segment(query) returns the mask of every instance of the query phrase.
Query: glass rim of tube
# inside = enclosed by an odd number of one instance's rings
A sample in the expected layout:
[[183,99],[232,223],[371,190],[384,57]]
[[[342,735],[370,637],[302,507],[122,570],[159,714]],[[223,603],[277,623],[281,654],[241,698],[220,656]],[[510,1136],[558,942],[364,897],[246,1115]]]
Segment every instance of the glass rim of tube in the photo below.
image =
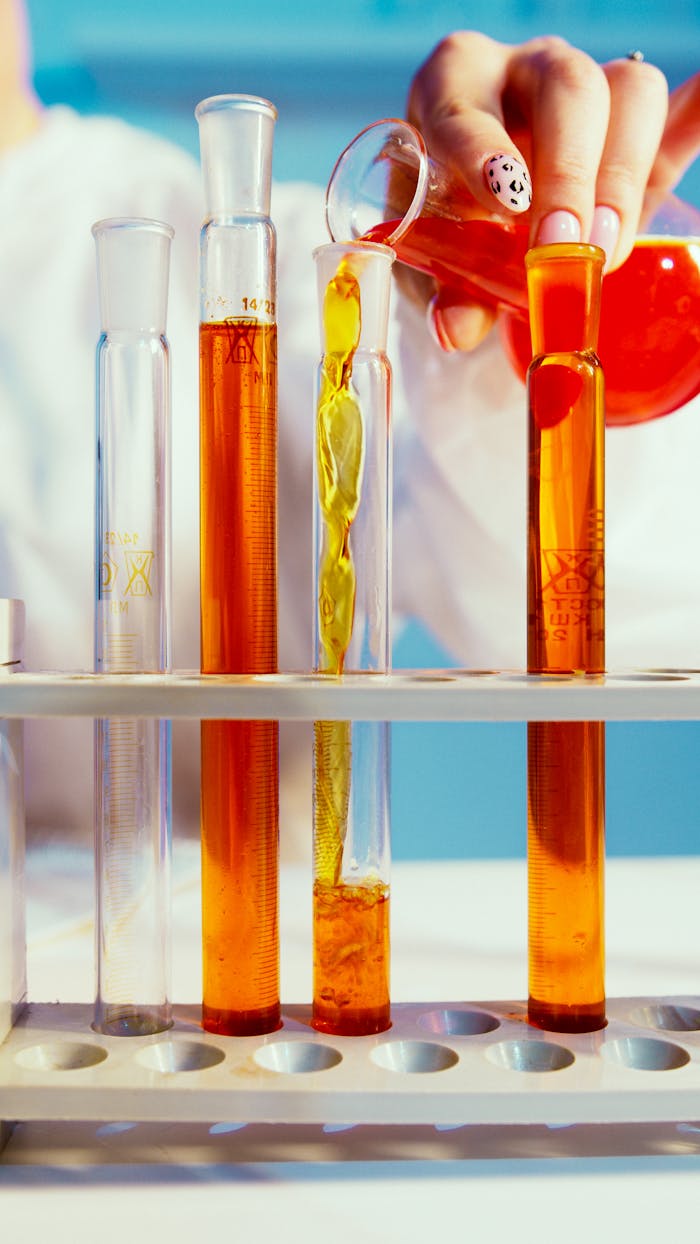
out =
[[524,259],[526,268],[533,267],[545,259],[550,263],[578,258],[584,260],[596,261],[602,265],[606,260],[605,250],[591,243],[577,242],[558,242],[530,247],[526,253]]
[[339,254],[369,254],[374,253],[378,256],[387,258],[392,264],[396,258],[394,250],[387,244],[357,239],[345,242],[333,240],[319,245],[312,250],[312,257],[315,261],[319,256],[335,252]]
[[91,233],[95,237],[104,232],[120,230],[142,230],[157,233],[172,239],[175,234],[175,230],[169,223],[153,218],[127,217],[110,217],[96,221],[91,228]]
[[213,112],[236,108],[242,110],[252,111],[267,115],[276,120],[278,116],[278,110],[272,102],[264,97],[242,93],[224,93],[205,98],[196,105],[194,112],[195,117],[198,121],[203,116]]

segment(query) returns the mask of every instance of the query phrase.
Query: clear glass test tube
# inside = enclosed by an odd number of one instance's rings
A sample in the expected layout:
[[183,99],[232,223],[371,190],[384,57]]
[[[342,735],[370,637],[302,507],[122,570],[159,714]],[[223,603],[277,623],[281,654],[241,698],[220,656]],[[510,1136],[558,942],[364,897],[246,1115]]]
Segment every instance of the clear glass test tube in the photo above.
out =
[[[526,255],[534,358],[528,372],[529,434],[528,661],[529,673],[591,675],[605,672],[604,555],[604,376],[596,353],[603,252],[587,244],[537,247]],[[605,1025],[604,944],[604,812],[605,744],[604,722],[544,722],[528,724],[528,870],[529,1020],[541,1028],[571,1032],[595,1030]]]
[[[276,110],[269,101],[245,95],[226,95],[204,100],[197,107],[206,210],[201,236],[200,416],[201,668],[204,673],[269,673],[277,670],[277,411],[276,238],[270,217],[271,163]],[[201,786],[203,944],[203,1026],[209,1031],[231,1035],[261,1034],[280,1027],[278,901],[278,724],[266,721],[205,721],[201,728],[202,769]]]
[[[97,352],[97,459],[95,669],[100,673],[164,672],[170,669],[170,359],[165,335],[171,227],[158,221],[119,217],[94,224],[102,331]],[[95,722],[96,938],[97,981],[94,1028],[113,1035],[146,1035],[170,1027],[170,722],[138,718],[120,718]]]
[[[315,669],[336,677],[348,672],[387,672],[390,665],[390,515],[391,493],[390,372],[386,344],[392,252],[386,246],[329,244],[315,251],[321,316],[322,355],[317,388],[315,472]],[[381,1032],[390,1026],[389,842],[389,723],[382,722],[317,721],[314,730],[313,1027],[342,1036]]]

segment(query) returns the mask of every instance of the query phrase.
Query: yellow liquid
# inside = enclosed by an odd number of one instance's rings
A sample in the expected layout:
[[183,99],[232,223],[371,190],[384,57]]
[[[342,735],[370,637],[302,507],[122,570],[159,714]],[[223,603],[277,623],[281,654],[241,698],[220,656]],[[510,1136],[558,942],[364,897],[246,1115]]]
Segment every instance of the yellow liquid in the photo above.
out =
[[[388,887],[375,878],[349,884],[342,880],[343,853],[348,826],[352,768],[352,727],[349,721],[319,721],[315,723],[314,871],[313,920],[314,956],[313,1024],[319,1030],[345,1036],[380,1032],[390,1026],[389,975]],[[323,522],[322,544],[318,589],[320,669],[340,676],[352,635],[355,608],[356,580],[349,535],[360,501],[364,445],[362,413],[351,388],[353,358],[361,333],[360,287],[356,278],[342,262],[326,289],[323,312],[325,348],[317,413],[317,470],[319,506]]]
[[[359,405],[351,390],[352,361],[361,333],[360,289],[356,277],[341,264],[326,290],[323,312],[325,347],[317,412],[317,479],[319,505],[323,521],[323,548],[319,573],[319,633],[322,651],[321,670],[341,675],[352,634],[355,603],[356,580],[350,545],[350,529],[359,507],[363,452],[363,423]],[[324,885],[333,885],[339,882],[347,825],[351,770],[351,725],[341,722],[315,722],[315,878]]]

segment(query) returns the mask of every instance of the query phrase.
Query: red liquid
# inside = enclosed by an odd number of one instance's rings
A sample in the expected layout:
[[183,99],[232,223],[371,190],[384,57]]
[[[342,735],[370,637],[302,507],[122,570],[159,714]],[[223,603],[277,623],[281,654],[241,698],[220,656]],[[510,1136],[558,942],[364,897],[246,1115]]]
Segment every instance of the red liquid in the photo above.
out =
[[[658,237],[638,240],[627,263],[604,278],[598,353],[606,376],[606,424],[613,425],[637,423],[671,413],[700,393],[700,241]],[[461,289],[479,301],[502,307],[501,330],[507,352],[514,369],[524,379],[532,356],[523,261],[527,245],[527,226],[505,226],[495,221],[419,218],[394,246],[398,259],[434,277],[438,282]],[[385,240],[396,226],[396,221],[380,225],[367,236],[376,241]]]
[[[202,324],[200,340],[201,668],[204,673],[273,673],[277,667],[276,596],[276,327],[247,321]],[[201,794],[202,842],[203,1024],[208,1031],[233,1035],[261,1033],[280,1027],[278,921],[278,726],[274,721],[203,721],[201,729],[202,761]]]
[[[478,219],[464,221],[431,217],[419,217],[398,241],[390,243],[400,261],[431,276],[440,283],[461,290],[481,303],[518,309],[526,319],[528,306],[524,262],[528,237],[527,228],[510,227],[493,221]],[[382,243],[386,241],[400,222],[394,220],[377,225],[365,235],[366,240]]]

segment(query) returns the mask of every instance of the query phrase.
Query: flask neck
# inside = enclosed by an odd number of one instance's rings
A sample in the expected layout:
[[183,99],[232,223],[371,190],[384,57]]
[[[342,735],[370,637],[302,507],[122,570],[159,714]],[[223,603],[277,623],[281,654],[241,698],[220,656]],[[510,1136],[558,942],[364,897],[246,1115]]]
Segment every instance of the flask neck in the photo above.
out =
[[206,219],[245,215],[270,216],[273,135],[277,111],[269,101],[254,96],[240,95],[223,95],[209,98],[198,104],[195,114],[199,127],[201,161]]
[[600,301],[604,252],[596,246],[579,243],[562,243],[536,247],[528,251],[525,258],[533,355],[597,351],[600,313]]

